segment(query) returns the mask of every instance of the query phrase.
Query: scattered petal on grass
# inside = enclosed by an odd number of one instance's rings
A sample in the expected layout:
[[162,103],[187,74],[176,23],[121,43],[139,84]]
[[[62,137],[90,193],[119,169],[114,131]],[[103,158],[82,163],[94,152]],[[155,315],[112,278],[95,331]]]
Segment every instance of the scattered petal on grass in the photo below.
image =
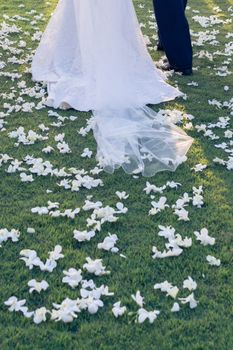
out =
[[214,257],[215,256],[208,255],[206,258],[206,259],[209,264],[209,265],[214,266],[220,266],[221,264],[221,260]]
[[117,318],[121,316],[125,313],[127,309],[126,306],[121,306],[121,301],[114,303],[113,306],[112,311],[115,317]]

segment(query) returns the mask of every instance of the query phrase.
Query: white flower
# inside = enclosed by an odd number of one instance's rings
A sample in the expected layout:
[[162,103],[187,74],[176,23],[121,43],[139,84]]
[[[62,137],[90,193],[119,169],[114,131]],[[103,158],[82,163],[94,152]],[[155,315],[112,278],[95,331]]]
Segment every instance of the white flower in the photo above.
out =
[[37,255],[37,252],[35,250],[25,249],[20,251],[20,255],[23,256],[20,260],[23,260],[25,263],[27,267],[29,267],[30,271],[34,266],[41,266],[41,261]]
[[203,195],[202,197],[203,191],[203,187],[201,186],[198,187],[200,188],[196,188],[194,185],[193,190],[193,197],[192,202],[193,200],[193,205],[199,207],[197,208],[202,208],[200,207],[204,204]]
[[84,264],[83,267],[85,269],[90,273],[92,273],[96,275],[97,276],[99,276],[110,273],[110,271],[106,271],[105,269],[107,268],[102,264],[102,259],[99,259],[93,260],[89,257],[86,258],[87,263]]
[[227,169],[229,170],[233,170],[233,157],[229,157],[229,158],[226,164],[227,164]]
[[175,302],[172,307],[171,310],[171,312],[179,312],[180,311],[180,307],[178,303],[176,302]]
[[46,321],[46,315],[49,311],[44,307],[43,307],[36,309],[34,312],[33,320],[35,324],[39,324]]
[[189,275],[187,279],[183,281],[183,287],[184,289],[188,289],[189,291],[196,290],[197,286],[197,284]]
[[47,207],[34,207],[36,208],[32,208],[31,211],[32,213],[36,213],[40,215],[45,215],[49,213],[49,211]]
[[119,217],[113,216],[117,213],[115,209],[109,206],[107,206],[102,208],[96,209],[95,209],[92,215],[92,219],[98,219],[101,221],[101,225],[102,224],[106,222],[115,222],[119,219],[117,218]]
[[63,271],[63,272],[66,277],[63,277],[62,281],[63,283],[67,283],[71,288],[74,288],[78,286],[82,280],[82,272],[79,268],[79,270],[73,269],[75,268],[71,268],[67,271]]
[[22,182],[33,182],[34,180],[32,175],[28,175],[25,173],[20,173],[20,177]]
[[158,318],[157,317],[160,313],[161,312],[157,310],[151,311],[150,312],[144,309],[145,308],[140,308],[138,311],[138,315],[137,322],[139,323],[143,323],[147,318],[151,324],[152,323]]
[[176,298],[179,291],[179,288],[177,286],[173,286],[167,290],[167,296],[169,296],[173,298],[174,299]]
[[206,164],[200,164],[202,163],[198,164],[197,164],[192,168],[190,168],[196,172],[201,172],[208,167],[207,166]]
[[103,300],[97,299],[96,299],[90,296],[91,297],[87,297],[89,298],[82,300],[86,303],[88,311],[91,314],[96,314],[98,312],[99,308],[104,306],[103,302],[101,301]]
[[44,265],[41,261],[40,267],[41,271],[46,271],[51,273],[57,266],[57,262],[55,260],[47,259],[45,264]]
[[202,194],[203,192],[203,186],[199,186],[198,188],[194,186],[193,185],[192,191],[193,189],[193,193],[196,195],[197,194]]
[[200,132],[202,131],[205,132],[207,127],[206,124],[202,124],[200,125],[196,125],[195,127],[199,133]]
[[62,250],[62,247],[60,245],[56,245],[53,251],[49,252],[49,259],[52,260],[56,260],[54,261],[58,260],[62,258],[64,258],[64,256],[65,255],[61,254]]
[[73,231],[74,235],[74,238],[80,242],[88,241],[92,240],[90,239],[95,236],[95,231],[81,231],[75,230]]
[[63,154],[71,153],[71,151],[68,144],[63,141],[64,142],[61,142],[57,143],[57,147],[60,153]]
[[153,246],[152,248],[152,252],[154,253],[152,257],[153,259],[160,258],[166,258],[170,257],[179,256],[183,251],[184,250],[180,248],[177,246],[179,245],[175,246],[171,249],[167,250],[168,251],[164,250],[165,251],[161,252],[156,248],[158,247]]
[[196,194],[195,196],[194,194],[193,201],[193,206],[195,206],[199,208],[202,208],[200,207],[204,204],[203,197],[201,194]]
[[81,157],[86,158],[84,157],[91,158],[93,152],[88,149],[90,148],[86,148],[83,150],[83,154],[82,152]]
[[187,205],[190,201],[192,198],[187,194],[189,193],[184,193],[182,197],[178,199],[174,205],[172,205],[172,208],[177,209],[183,209],[185,205],[186,207]]
[[163,292],[166,292],[168,297],[169,296],[170,296],[175,299],[179,291],[178,287],[177,286],[173,286],[172,284],[167,281],[163,281],[165,282],[159,283],[154,285],[154,289],[159,289]]
[[70,189],[71,188],[70,184],[70,180],[65,179],[59,182],[61,183],[58,183],[58,186],[63,187],[66,189]]
[[109,232],[109,235],[106,237],[105,238],[103,242],[97,245],[98,249],[102,249],[108,251],[110,251],[114,253],[118,252],[119,250],[115,245],[118,240],[118,238],[116,234],[111,235]]
[[183,248],[188,248],[192,246],[192,239],[187,237],[183,239],[180,234],[175,234],[175,230],[173,227],[169,226],[165,227],[166,226],[159,225],[160,230],[158,234],[159,236],[163,237],[169,241],[165,244],[167,250],[162,251],[164,252],[159,251],[157,247],[155,246],[152,247],[152,252],[154,253],[152,257],[153,259],[160,258],[166,258],[170,257],[179,256],[183,251],[182,247]]
[[147,180],[146,184],[146,188],[145,186],[144,191],[147,193],[145,194],[150,194],[151,192],[158,193],[162,194],[164,190],[165,188],[166,190],[166,186],[160,187],[158,187],[155,185],[150,184]]
[[196,301],[194,297],[194,293],[191,293],[188,297],[184,298],[179,298],[179,299],[183,305],[184,304],[189,303],[189,307],[192,309],[196,308],[198,303],[198,301]]
[[174,244],[174,243],[180,247],[188,248],[192,246],[192,238],[185,237],[184,240],[179,233],[175,236],[175,240],[170,243]]
[[5,62],[1,61],[0,62],[0,69],[2,69],[6,66]]
[[116,191],[116,195],[118,196],[120,200],[125,199],[127,199],[129,196],[125,191],[121,192],[120,191]]
[[43,131],[49,131],[49,127],[47,127],[42,123],[37,126]]
[[184,127],[186,130],[192,130],[193,128],[193,123],[191,122],[189,122],[185,124]]
[[78,301],[76,300],[72,300],[68,298],[64,299],[61,304],[57,304],[53,303],[53,307],[56,308],[52,310],[51,316],[51,320],[60,321],[64,322],[65,323],[69,323],[73,321],[75,317],[76,319],[77,317],[77,313],[79,313],[81,311],[78,305]]
[[9,306],[9,310],[10,312],[17,311],[22,311],[22,313],[25,309],[24,304],[25,306],[26,300],[27,299],[19,300],[18,299],[18,298],[14,296],[11,296],[8,300],[3,303],[7,306]]
[[48,204],[48,208],[49,210],[54,209],[55,209],[59,208],[60,204],[58,202],[54,202],[48,201],[47,204]]
[[182,220],[183,221],[188,221],[190,220],[188,216],[189,212],[188,214],[188,211],[183,208],[181,209],[175,209],[175,213],[178,217],[178,221]]
[[228,130],[224,132],[224,136],[227,138],[232,138],[233,136],[233,131],[229,130]]
[[118,210],[116,213],[119,214],[123,213],[124,214],[128,212],[128,208],[124,206],[124,204],[120,202],[119,201],[116,205],[116,206]]
[[82,287],[80,290],[80,294],[83,299],[88,299],[86,298],[92,297],[95,299],[100,299],[101,296],[103,291],[102,288],[103,287],[97,288],[93,280],[83,280],[82,283]]
[[197,87],[198,85],[198,83],[193,81],[189,83],[186,84],[189,86],[193,86]]
[[174,239],[175,237],[175,230],[174,228],[170,226],[165,226],[167,227],[160,225],[158,226],[160,230],[158,233],[158,235],[165,238],[171,240],[169,239]]
[[153,208],[150,209],[149,214],[150,215],[154,215],[161,211],[162,209],[163,211],[166,207],[170,207],[168,206],[170,205],[166,204],[167,198],[163,196],[159,199],[159,201],[158,202],[152,201],[151,204]]
[[115,317],[118,318],[118,317],[123,315],[126,311],[127,310],[126,306],[121,306],[121,301],[114,303],[113,306],[112,311]]
[[61,216],[66,217],[73,219],[74,219],[76,215],[80,213],[80,208],[77,208],[73,210],[69,209],[66,209],[64,213],[61,214]]
[[60,210],[56,210],[54,211],[50,211],[49,214],[51,217],[56,218],[62,216],[62,212],[61,214]]
[[28,228],[27,229],[27,233],[33,234],[34,232],[35,234],[35,229],[30,227]]
[[15,311],[18,312],[22,312],[25,317],[28,318],[32,317],[33,313],[28,311],[28,307],[26,306],[24,306],[26,302],[26,300],[25,299],[21,300],[18,300],[18,298],[14,296],[13,296],[8,299],[8,300],[3,303],[8,306],[9,306],[9,309],[7,309],[11,312]]
[[166,186],[172,188],[173,190],[173,188],[177,189],[178,187],[182,186],[181,183],[173,182],[175,181],[167,181]]
[[54,152],[54,148],[50,146],[48,146],[44,148],[43,147],[42,152],[47,154],[52,152],[53,150]]
[[90,170],[90,173],[93,175],[97,175],[103,171],[104,170],[98,167],[93,168],[95,169]]
[[201,244],[205,246],[208,245],[214,245],[215,243],[215,238],[212,237],[208,235],[208,230],[206,228],[202,228],[200,232],[196,231],[194,233],[196,237],[196,239],[200,241]]
[[220,259],[216,259],[214,256],[208,255],[206,258],[207,262],[208,260],[209,265],[214,266],[219,266],[221,265],[221,261]]
[[135,295],[131,295],[132,298],[138,305],[139,306],[142,308],[144,304],[144,298],[141,296],[140,291],[137,291]]
[[64,133],[60,134],[59,134],[54,137],[54,140],[57,142],[63,142],[65,135]]
[[85,205],[81,208],[85,211],[97,209],[102,207],[102,202],[98,201],[96,202],[92,202],[89,200],[85,200]]
[[29,293],[33,293],[31,292],[35,291],[39,293],[43,290],[45,291],[49,286],[49,284],[44,280],[43,280],[40,282],[39,282],[34,279],[33,279],[28,282],[28,286],[30,287],[29,292]]
[[16,242],[18,241],[20,236],[20,232],[19,231],[14,229],[10,230],[10,231],[4,228],[5,229],[0,229],[0,248],[2,243],[2,242],[6,242],[9,239],[13,240],[12,241],[12,242]]

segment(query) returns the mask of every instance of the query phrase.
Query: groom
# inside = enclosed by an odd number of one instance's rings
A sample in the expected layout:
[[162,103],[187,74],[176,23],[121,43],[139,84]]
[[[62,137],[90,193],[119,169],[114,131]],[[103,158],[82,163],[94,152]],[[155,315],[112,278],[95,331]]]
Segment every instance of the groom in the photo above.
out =
[[188,0],[153,0],[156,18],[159,31],[159,37],[158,50],[164,50],[167,57],[167,62],[164,62],[161,68],[165,70],[174,70],[183,74],[184,75],[192,75],[192,48],[191,39],[188,22],[185,15],[185,10]]

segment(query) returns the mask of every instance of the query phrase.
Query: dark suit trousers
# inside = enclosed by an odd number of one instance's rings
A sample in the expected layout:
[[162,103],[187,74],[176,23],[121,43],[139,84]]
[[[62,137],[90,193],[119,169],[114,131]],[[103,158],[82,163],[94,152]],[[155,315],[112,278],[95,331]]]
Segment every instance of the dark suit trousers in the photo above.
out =
[[192,67],[192,49],[191,40],[188,22],[185,15],[185,10],[188,0],[153,0],[154,3],[155,13],[159,31],[159,37],[169,62],[171,66],[177,69],[187,69]]

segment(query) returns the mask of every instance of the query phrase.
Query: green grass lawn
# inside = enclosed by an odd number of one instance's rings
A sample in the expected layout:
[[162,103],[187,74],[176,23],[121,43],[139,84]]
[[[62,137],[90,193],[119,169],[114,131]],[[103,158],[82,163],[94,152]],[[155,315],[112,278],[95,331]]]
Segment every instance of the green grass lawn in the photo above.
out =
[[[233,200],[233,182],[232,171],[212,161],[216,156],[227,160],[227,153],[213,145],[231,141],[223,136],[226,129],[212,129],[221,139],[211,140],[195,130],[195,125],[216,123],[219,117],[231,117],[228,129],[232,131],[232,116],[227,106],[220,108],[209,105],[208,100],[229,101],[232,96],[233,86],[233,75],[217,76],[215,68],[226,65],[225,61],[233,56],[214,55],[213,62],[207,58],[196,57],[202,50],[212,54],[217,51],[223,51],[226,44],[233,41],[232,37],[226,35],[233,32],[233,23],[220,23],[204,29],[193,17],[215,15],[222,20],[233,19],[233,12],[230,0],[191,0],[187,10],[194,41],[194,76],[188,77],[174,76],[169,80],[187,94],[187,100],[180,99],[164,105],[154,106],[155,110],[169,108],[182,110],[194,116],[193,129],[187,132],[196,139],[188,155],[188,160],[179,167],[175,173],[163,172],[149,179],[132,177],[119,170],[112,175],[101,173],[95,177],[103,181],[104,186],[88,190],[83,188],[78,192],[72,192],[56,185],[62,179],[48,176],[33,176],[34,183],[21,183],[19,172],[13,173],[6,172],[10,162],[0,167],[0,228],[17,229],[21,234],[18,242],[13,243],[9,240],[2,243],[0,262],[0,349],[32,350],[96,350],[134,350],[233,350],[233,228],[232,210]],[[66,120],[61,128],[50,126],[57,119],[48,116],[48,109],[33,109],[33,113],[13,112],[4,119],[8,122],[0,135],[0,152],[20,161],[27,155],[50,161],[57,169],[75,167],[89,171],[97,165],[94,156],[90,159],[80,157],[84,148],[89,147],[95,154],[96,146],[92,133],[83,138],[77,131],[85,125],[91,114],[72,111],[58,111],[63,116],[73,115],[79,117],[74,121]],[[38,326],[18,312],[10,313],[3,302],[13,295],[25,300],[30,311],[45,305],[50,311],[53,303],[59,303],[67,297],[74,299],[79,297],[79,288],[73,289],[62,283],[63,271],[72,267],[81,269],[87,256],[101,258],[112,274],[96,278],[84,272],[84,278],[93,278],[97,285],[105,284],[116,294],[112,297],[104,297],[104,306],[95,316],[83,311],[76,320],[69,324],[47,320]],[[117,223],[105,223],[101,231],[90,242],[79,244],[73,237],[73,229],[86,230],[86,220],[90,213],[82,211],[75,219],[41,216],[31,213],[31,208],[47,205],[47,201],[59,202],[61,210],[82,207],[87,196],[92,195],[92,199],[114,207],[119,200],[115,191],[125,191],[131,196],[124,201],[129,213],[119,216]],[[15,42],[14,47],[21,40],[27,41],[27,47],[16,57],[25,58],[39,43],[31,40],[34,30],[31,23],[35,18],[31,10],[44,14],[46,21],[39,20],[35,27],[43,30],[57,1],[0,0],[0,20],[22,28],[20,34],[10,34],[9,39]],[[190,221],[178,221],[170,207],[155,216],[148,216],[152,200],[143,190],[147,182],[161,186],[172,180],[181,183],[183,187],[163,192],[171,205],[186,192],[192,195],[192,187],[204,186],[204,204],[201,209],[188,205]],[[193,245],[179,257],[152,260],[152,246],[156,245],[163,251],[164,239],[158,236],[158,225],[172,225],[181,236],[193,237]],[[153,289],[154,284],[167,280],[180,288],[179,297],[188,296],[188,291],[182,289],[183,280],[191,275],[198,285],[195,296],[199,303],[197,308],[193,310],[183,304],[179,313],[170,312],[174,300]],[[62,246],[64,257],[52,273],[42,272],[37,268],[29,270],[19,256],[21,249],[35,249],[43,262],[58,243]],[[38,141],[33,145],[14,145],[16,141],[8,137],[8,133],[23,125],[26,131],[31,129],[42,134],[38,126],[42,123],[50,128],[48,141]],[[131,297],[138,289],[144,297],[146,310],[161,310],[158,318],[152,325],[147,321],[142,324],[135,324],[135,312],[139,309]],[[20,90],[17,86],[18,81],[0,76],[0,114],[5,111],[3,103],[14,104]],[[151,20],[152,0],[134,0],[140,21],[146,25],[142,32],[151,37],[151,47],[155,45],[153,28],[147,23]],[[123,259],[118,255],[96,249],[98,243],[103,241],[108,232],[117,234],[119,251],[128,257]],[[19,72],[29,88],[33,86],[29,73],[24,73],[28,64],[17,65],[9,62],[0,72]],[[217,238],[215,246],[201,246],[192,232],[208,227],[210,236]],[[27,283],[33,278],[40,280],[45,279],[49,284],[49,290],[29,295]],[[63,155],[58,152],[53,136],[63,132],[73,153]],[[217,45],[209,40],[202,47],[196,44],[198,33],[207,31],[216,33]],[[111,308],[119,300],[127,307],[128,312],[119,319],[114,318]],[[206,255],[212,255],[222,260],[220,267],[209,266],[206,260]],[[14,55],[0,46],[0,61],[6,62]],[[200,162],[209,166],[203,171],[195,173],[191,168]],[[16,18],[16,22],[11,22],[9,18],[4,19],[2,15],[20,15],[29,21]],[[48,145],[54,146],[55,152],[46,155],[41,150]],[[16,91],[14,100],[4,99],[3,93],[10,94],[12,88]],[[156,61],[161,55],[152,49],[151,54]],[[34,98],[24,97],[25,101],[40,102]],[[35,228],[36,233],[27,233],[27,227]],[[138,7],[139,3],[145,3],[145,8]],[[186,85],[193,81],[199,86]],[[230,86],[229,91],[224,91],[224,86]],[[161,195],[155,194],[156,201]],[[221,13],[215,7],[220,6]],[[19,7],[22,2],[26,7]],[[232,63],[227,69],[232,70]]]

